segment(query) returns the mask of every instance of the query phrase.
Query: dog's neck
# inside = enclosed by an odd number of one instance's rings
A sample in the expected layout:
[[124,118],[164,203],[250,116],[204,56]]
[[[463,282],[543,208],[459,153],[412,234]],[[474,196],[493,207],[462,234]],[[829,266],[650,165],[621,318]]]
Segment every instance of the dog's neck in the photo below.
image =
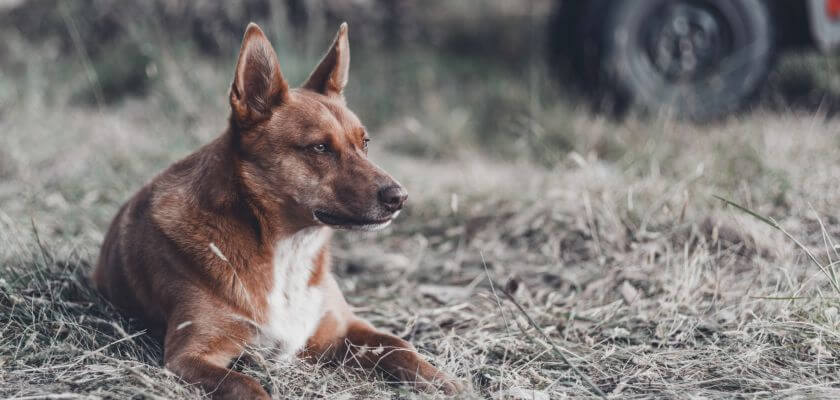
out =
[[314,220],[302,217],[297,204],[290,204],[288,199],[277,199],[248,187],[242,175],[242,160],[238,147],[238,137],[233,129],[228,129],[225,133],[202,148],[197,154],[196,170],[193,170],[196,200],[198,206],[225,219],[232,219],[237,223],[246,227],[252,232],[256,241],[263,245],[272,246],[278,241],[315,226]]

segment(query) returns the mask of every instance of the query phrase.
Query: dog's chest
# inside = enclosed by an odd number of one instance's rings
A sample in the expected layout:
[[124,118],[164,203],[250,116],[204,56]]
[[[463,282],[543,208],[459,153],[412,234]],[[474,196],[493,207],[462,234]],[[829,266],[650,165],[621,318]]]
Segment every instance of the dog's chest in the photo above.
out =
[[283,356],[292,356],[304,347],[308,339],[314,332],[323,314],[323,291],[319,285],[310,286],[309,281],[316,267],[316,256],[327,240],[328,234],[325,228],[308,228],[288,238],[279,241],[275,246],[273,260],[273,286],[268,295],[268,305],[266,322],[262,327],[262,342],[266,345],[273,347]]

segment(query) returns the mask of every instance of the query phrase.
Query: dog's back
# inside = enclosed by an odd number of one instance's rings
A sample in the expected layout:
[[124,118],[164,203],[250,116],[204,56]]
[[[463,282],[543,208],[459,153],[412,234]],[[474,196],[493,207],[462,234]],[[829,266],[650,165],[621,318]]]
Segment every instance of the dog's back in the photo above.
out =
[[[154,305],[142,296],[144,289],[153,286],[148,280],[149,276],[143,273],[145,262],[155,262],[154,255],[146,254],[135,245],[138,241],[159,241],[159,236],[144,234],[153,229],[145,216],[148,212],[151,193],[150,187],[144,187],[127,203],[121,207],[111,224],[105,238],[93,277],[94,284],[113,304],[133,316],[140,317],[150,324],[150,329],[157,330],[163,325],[163,319],[152,311]],[[145,243],[141,248],[146,248]]]

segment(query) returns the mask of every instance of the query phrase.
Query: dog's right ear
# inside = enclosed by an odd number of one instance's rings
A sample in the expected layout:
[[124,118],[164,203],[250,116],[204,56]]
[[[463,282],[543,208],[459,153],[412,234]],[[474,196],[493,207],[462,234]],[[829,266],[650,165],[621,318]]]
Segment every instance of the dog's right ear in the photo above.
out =
[[245,125],[257,123],[269,117],[273,106],[283,103],[288,97],[289,88],[281,72],[277,56],[271,44],[257,24],[251,22],[246,30],[240,50],[230,94],[230,100],[233,116],[237,122]]

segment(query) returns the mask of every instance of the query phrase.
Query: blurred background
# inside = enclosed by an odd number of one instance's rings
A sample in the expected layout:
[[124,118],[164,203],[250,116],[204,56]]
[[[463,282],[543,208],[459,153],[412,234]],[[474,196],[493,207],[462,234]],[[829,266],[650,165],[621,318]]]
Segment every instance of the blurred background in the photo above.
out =
[[568,114],[587,109],[619,119],[639,110],[649,116],[663,113],[699,121],[713,120],[759,106],[781,112],[797,109],[834,111],[840,91],[837,58],[820,53],[838,38],[814,34],[815,19],[808,16],[808,5],[831,7],[832,1],[634,1],[492,0],[431,1],[379,0],[252,0],[216,1],[156,0],[130,3],[113,0],[67,1],[43,0],[3,0],[0,4],[0,113],[31,112],[67,107],[110,110],[141,101],[158,105],[160,115],[181,120],[189,132],[191,123],[225,112],[225,96],[243,28],[250,21],[258,22],[267,31],[279,53],[284,73],[294,82],[300,82],[324,50],[340,21],[348,21],[352,30],[353,76],[347,95],[352,105],[374,131],[395,130],[405,134],[387,145],[416,155],[442,157],[469,144],[500,157],[524,157],[551,165],[573,148],[574,133],[568,125]]

